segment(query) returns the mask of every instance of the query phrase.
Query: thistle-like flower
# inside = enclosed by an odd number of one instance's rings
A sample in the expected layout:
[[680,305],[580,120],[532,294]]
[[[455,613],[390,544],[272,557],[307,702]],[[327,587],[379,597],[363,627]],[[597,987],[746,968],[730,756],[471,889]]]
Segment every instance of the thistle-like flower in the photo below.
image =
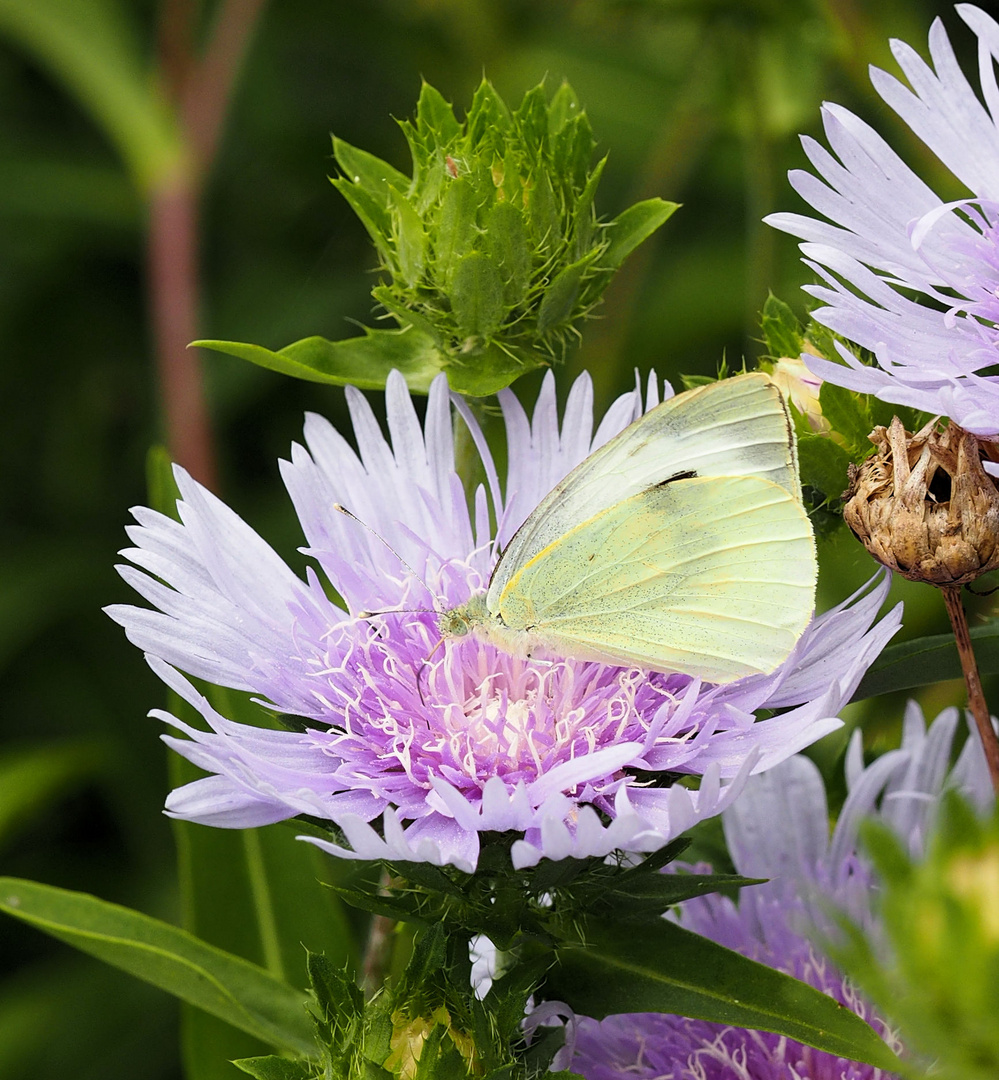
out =
[[[999,55],[999,25],[976,5],[959,4],[956,11],[977,36],[982,102],[959,67],[942,23],[936,19],[929,34],[931,69],[907,43],[892,41],[892,51],[912,90],[884,71],[872,67],[871,78],[876,91],[966,188],[965,197],[945,202],[909,169],[885,141],[858,117],[834,103],[823,106],[823,123],[832,154],[810,137],[801,141],[817,174],[794,170],[789,178],[797,193],[829,221],[783,212],[766,218],[770,224],[801,238],[804,260],[826,283],[805,288],[823,304],[812,313],[816,320],[873,354],[878,366],[867,366],[840,344],[844,365],[807,355],[808,368],[827,381],[951,419],[966,430],[995,444],[999,433],[999,255],[999,95],[993,62]],[[999,447],[986,470],[999,471]]]
[[[956,708],[943,711],[927,730],[917,705],[909,703],[901,746],[864,768],[859,731],[850,743],[846,767],[849,794],[830,840],[824,787],[816,766],[803,756],[792,757],[765,775],[753,777],[736,803],[723,816],[726,840],[739,873],[771,879],[764,884],[743,889],[738,903],[714,895],[685,902],[677,916],[682,925],[752,958],[785,971],[827,993],[872,1024],[897,1052],[901,1048],[893,1031],[817,949],[807,935],[830,937],[837,931],[829,909],[830,901],[877,940],[880,926],[871,905],[876,883],[869,863],[857,850],[858,823],[873,813],[906,843],[912,855],[921,855],[944,789],[955,788],[981,810],[993,806],[994,796],[979,740],[970,737],[953,769],[947,770],[959,717]],[[570,1027],[571,1069],[590,1080],[627,1077],[631,1080],[858,1080],[878,1080],[886,1075],[878,1068],[847,1061],[776,1035],[662,1014],[621,1014],[598,1021],[578,1017]]]
[[[123,575],[154,609],[119,605],[109,609],[163,680],[202,714],[210,730],[198,730],[166,712],[152,713],[188,737],[164,736],[173,748],[210,774],[171,793],[168,814],[220,827],[250,827],[303,815],[329,823],[335,840],[310,839],[340,857],[448,863],[471,872],[477,864],[483,834],[513,834],[513,864],[657,849],[697,821],[725,809],[750,771],[765,771],[839,725],[836,714],[899,624],[898,608],[875,625],[887,581],[814,619],[785,663],[774,672],[715,687],[690,678],[565,659],[546,661],[516,658],[470,636],[440,644],[437,612],[465,602],[484,588],[497,554],[543,496],[576,464],[658,401],[657,383],[616,400],[594,433],[590,379],[576,380],[559,430],[553,379],[548,376],[530,421],[510,391],[500,395],[507,431],[509,461],[505,491],[478,425],[461,399],[454,420],[445,379],[433,382],[422,429],[401,375],[392,375],[385,390],[390,445],[360,392],[347,389],[358,452],[327,422],[312,414],[282,473],[314,559],[328,584],[312,568],[301,581],[247,524],[178,468],[180,522],[145,508],[137,508]],[[289,730],[247,726],[222,717],[176,668],[214,684],[251,692],[289,722]],[[454,462],[454,422],[467,424],[487,479],[469,505]],[[678,773],[700,780],[696,790],[674,782]],[[346,606],[330,600],[330,585]],[[756,721],[758,708],[775,714]]]

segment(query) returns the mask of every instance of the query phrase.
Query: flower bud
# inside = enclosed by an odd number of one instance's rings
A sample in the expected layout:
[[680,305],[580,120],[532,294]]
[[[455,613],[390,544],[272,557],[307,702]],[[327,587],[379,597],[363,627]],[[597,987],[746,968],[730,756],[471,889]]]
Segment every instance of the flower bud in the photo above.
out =
[[590,167],[595,144],[588,120],[567,82],[548,100],[542,85],[528,92],[517,110],[510,110],[488,82],[483,80],[462,123],[438,91],[424,83],[414,120],[400,123],[413,159],[412,177],[336,138],[333,152],[342,175],[332,181],[364,223],[379,254],[383,279],[372,291],[373,298],[404,328],[431,342],[443,369],[506,367],[525,369],[562,358],[571,337],[579,335],[576,324],[592,310],[623,259],[669,217],[677,205],[654,198],[632,206],[612,222],[600,223],[593,204],[605,159]]
[[785,396],[804,417],[813,432],[828,432],[832,430],[829,421],[823,416],[820,400],[821,379],[810,372],[803,359],[799,357],[781,357],[775,360],[770,368],[771,378]]
[[888,428],[877,426],[870,436],[878,451],[860,466],[850,467],[850,486],[845,495],[844,519],[875,559],[909,579],[942,587],[963,585],[999,567],[999,490],[982,465],[983,452],[977,439],[952,422],[940,429],[935,419],[914,435],[908,435],[897,416]]

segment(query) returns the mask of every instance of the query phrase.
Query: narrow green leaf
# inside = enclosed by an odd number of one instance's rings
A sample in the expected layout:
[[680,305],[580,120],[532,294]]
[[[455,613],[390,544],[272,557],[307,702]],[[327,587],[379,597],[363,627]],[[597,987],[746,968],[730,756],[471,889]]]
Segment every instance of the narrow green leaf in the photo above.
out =
[[580,259],[590,250],[596,221],[594,207],[595,196],[607,159],[603,157],[588,178],[573,211],[573,255]]
[[454,116],[452,107],[434,87],[424,81],[422,85],[416,113],[418,126],[423,133],[432,134],[439,146],[445,145],[457,138],[461,131],[461,127]]
[[559,222],[554,193],[546,171],[542,171],[535,181],[528,194],[529,223],[534,247],[542,254],[549,252],[557,239]]
[[817,489],[833,500],[839,499],[848,486],[848,469],[851,459],[849,454],[837,443],[827,436],[815,434],[801,434],[798,439],[799,463],[802,483]]
[[539,84],[525,94],[513,117],[527,147],[535,152],[540,152],[548,138],[548,107],[543,85]]
[[523,215],[519,209],[510,202],[505,201],[495,203],[486,217],[486,240],[489,252],[503,282],[505,304],[512,308],[522,302],[526,295],[530,279],[531,257]]
[[473,95],[472,102],[467,115],[467,142],[473,146],[478,144],[489,134],[499,136],[510,129],[510,114],[506,105],[489,82],[484,78]]
[[451,181],[443,197],[437,227],[434,231],[434,260],[437,278],[447,286],[451,285],[457,265],[462,258],[471,253],[478,233],[476,218],[477,210],[477,191],[468,179],[460,177]]
[[448,295],[461,331],[466,335],[487,337],[499,330],[504,312],[504,295],[503,282],[498,271],[490,258],[483,253],[475,252],[459,260]]
[[376,198],[359,185],[345,178],[331,178],[331,184],[345,199],[364,226],[376,248],[381,259],[390,269],[394,269],[395,263],[391,242],[392,220],[387,208]]
[[174,176],[186,166],[186,153],[177,121],[159,90],[160,83],[148,69],[134,24],[127,17],[125,8],[115,0],[0,0],[0,33],[19,44],[54,75],[102,127],[127,164],[139,186],[146,190]]
[[761,880],[726,874],[709,874],[701,875],[684,873],[668,874],[657,873],[623,881],[619,889],[611,889],[607,895],[607,903],[614,907],[620,917],[628,917],[629,908],[639,916],[647,916],[650,911],[662,912],[671,906],[689,898],[736,887],[759,884]]
[[578,296],[584,273],[593,260],[594,252],[565,268],[556,276],[547,289],[539,309],[537,324],[539,332],[543,333],[564,323],[570,319]]
[[340,1027],[345,1027],[362,1016],[364,1009],[364,997],[362,992],[344,971],[332,964],[325,956],[309,952],[308,957],[308,968],[310,981],[324,1022]]
[[12,878],[0,878],[0,910],[154,985],[268,1043],[308,1055],[314,1053],[315,1046],[304,993],[276,979],[257,966],[203,942],[177,927],[85,894]]
[[412,922],[417,925],[426,925],[426,920],[420,917],[416,903],[408,903],[404,900],[368,893],[330,883],[329,888],[346,903],[358,909],[400,921]]
[[607,226],[606,235],[609,245],[600,260],[601,266],[618,267],[629,254],[649,237],[672,216],[680,204],[663,200],[659,198],[654,198],[632,205]]
[[434,974],[442,968],[446,959],[447,933],[442,923],[434,922],[421,931],[415,939],[412,955],[406,970],[406,980],[413,988],[422,988]]
[[548,118],[549,134],[554,135],[575,119],[580,113],[580,105],[577,97],[571,86],[567,81],[563,81],[554,95],[548,107]]
[[770,292],[764,305],[761,315],[761,326],[769,356],[775,360],[782,358],[796,358],[801,355],[805,340],[804,330],[790,306]]
[[442,370],[444,359],[431,338],[411,328],[399,330],[374,330],[366,328],[363,336],[332,342],[318,336],[303,339],[275,352],[257,345],[215,340],[198,340],[193,344],[247,360],[274,371],[309,381],[338,385],[350,384],[365,389],[383,389],[389,372],[395,368],[404,375],[411,391],[426,393],[432,380]]
[[359,186],[384,209],[388,209],[392,189],[403,192],[407,190],[410,179],[385,161],[334,136],[333,141],[334,157],[343,174],[346,181]]
[[390,205],[396,249],[400,272],[407,285],[414,288],[420,280],[424,272],[427,241],[427,237],[421,216],[403,195],[393,190],[390,195]]
[[[890,692],[906,690],[947,680],[961,678],[963,673],[953,636],[949,633],[900,642],[886,647],[861,681],[851,700],[858,701]],[[969,630],[980,674],[986,676],[999,674],[999,620],[992,620]]]
[[264,1056],[261,1057],[237,1059],[232,1062],[237,1068],[258,1080],[308,1080],[316,1074],[308,1064],[274,1056]]
[[639,935],[632,927],[592,921],[583,928],[586,946],[561,948],[558,962],[545,985],[546,996],[563,1000],[577,1012],[600,1019],[613,1012],[664,1012],[741,1027],[774,1032],[837,1055],[893,1071],[899,1063],[892,1052],[863,1020],[828,996],[776,970],[751,960],[662,919],[643,927]]

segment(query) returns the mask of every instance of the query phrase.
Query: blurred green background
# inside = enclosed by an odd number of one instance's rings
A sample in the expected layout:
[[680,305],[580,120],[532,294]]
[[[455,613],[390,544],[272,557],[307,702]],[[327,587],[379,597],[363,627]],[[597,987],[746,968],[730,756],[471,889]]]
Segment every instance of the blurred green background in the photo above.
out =
[[[484,71],[509,102],[542,79],[571,81],[609,158],[597,210],[608,219],[634,201],[656,195],[683,203],[682,209],[626,263],[577,354],[557,374],[562,389],[584,366],[593,373],[600,410],[651,366],[673,380],[758,356],[758,314],[770,288],[802,312],[805,277],[793,240],[760,224],[764,213],[800,206],[784,175],[805,162],[796,134],[818,134],[821,100],[843,102],[876,125],[943,195],[951,189],[939,166],[869,89],[868,62],[894,70],[887,39],[903,37],[923,52],[932,16],[941,14],[967,67],[975,58],[971,36],[950,8],[923,0],[306,0],[264,6],[247,0],[215,5],[189,0],[0,0],[0,439],[4,493],[0,515],[0,836],[3,872],[88,891],[169,919],[178,919],[174,841],[160,808],[168,785],[166,754],[145,711],[163,702],[162,688],[99,607],[131,597],[112,569],[129,506],[145,501],[145,452],[163,437],[146,271],[149,195],[184,146],[170,115],[150,94],[186,61],[175,27],[189,25],[197,50],[220,11],[251,31],[214,161],[201,183],[199,335],[280,347],[306,335],[349,337],[356,321],[371,324],[372,253],[362,227],[328,183],[331,132],[409,171],[404,141],[392,119],[410,115],[424,76],[462,111]],[[0,1076],[6,1079],[180,1077],[176,1007],[166,998],[9,920],[0,923]],[[296,382],[223,356],[205,355],[204,368],[222,495],[298,566],[296,527],[276,471],[309,408],[343,421],[342,391]],[[874,569],[853,538],[841,534],[823,545],[822,607],[841,599]],[[892,740],[901,700],[882,700],[852,709],[874,750]],[[940,632],[947,628],[938,596],[910,591],[906,634]],[[924,693],[927,711],[963,697],[958,683]],[[819,755],[830,770],[843,741],[835,738]],[[530,400],[538,379],[517,386]]]

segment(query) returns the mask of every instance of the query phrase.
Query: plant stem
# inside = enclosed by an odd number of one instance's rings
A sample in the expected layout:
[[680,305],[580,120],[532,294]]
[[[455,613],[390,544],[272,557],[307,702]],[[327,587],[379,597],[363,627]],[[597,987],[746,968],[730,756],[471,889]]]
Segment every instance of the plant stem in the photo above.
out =
[[[366,996],[370,998],[382,987],[390,964],[393,940],[397,921],[386,915],[374,914],[371,921],[362,964],[361,983]],[[383,870],[380,883],[380,893],[386,894],[390,878],[387,870]]]
[[265,0],[222,0],[204,55],[195,55],[193,26],[197,6],[190,0],[164,0],[160,13],[159,68],[166,90],[179,114],[189,154],[187,167],[160,181],[150,194],[147,254],[150,300],[160,392],[169,449],[173,457],[207,487],[217,489],[217,472],[199,351],[188,348],[188,343],[198,337],[199,277],[199,207],[205,179],[213,162],[243,56]]
[[944,586],[942,590],[947,610],[954,633],[964,675],[970,709],[979,732],[993,786],[999,793],[999,743],[984,696],[961,597],[961,586]]
[[183,176],[151,193],[147,254],[150,300],[160,392],[169,449],[172,456],[198,480],[210,488],[217,489],[215,461],[198,351],[187,347],[197,336],[197,193],[191,177]]

